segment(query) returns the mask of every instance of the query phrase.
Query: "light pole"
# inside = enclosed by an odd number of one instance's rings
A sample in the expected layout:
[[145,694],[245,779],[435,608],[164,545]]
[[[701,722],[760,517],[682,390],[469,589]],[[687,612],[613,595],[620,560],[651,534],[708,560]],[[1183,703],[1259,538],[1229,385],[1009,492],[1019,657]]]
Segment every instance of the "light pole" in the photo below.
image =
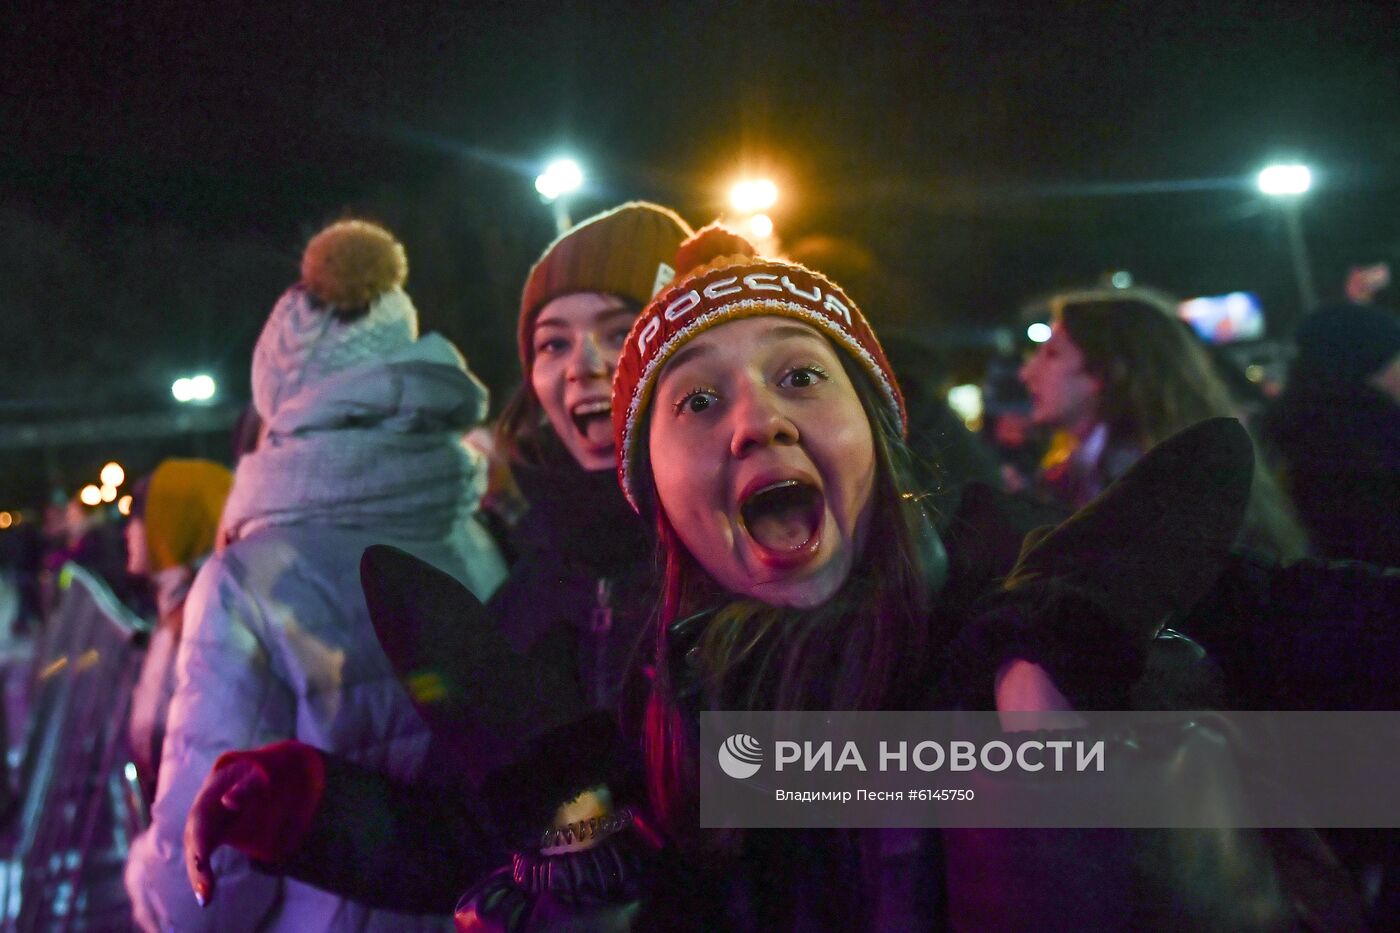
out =
[[1300,210],[1302,196],[1310,190],[1312,179],[1309,167],[1299,164],[1270,165],[1257,175],[1257,185],[1260,192],[1276,200],[1283,214],[1298,293],[1301,304],[1301,313],[1306,313],[1316,305],[1317,299],[1308,252],[1301,225]]
[[561,235],[572,226],[567,204],[568,196],[582,187],[584,176],[582,169],[573,159],[561,158],[551,162],[546,166],[545,171],[535,179],[535,187],[544,203],[553,205],[557,231]]

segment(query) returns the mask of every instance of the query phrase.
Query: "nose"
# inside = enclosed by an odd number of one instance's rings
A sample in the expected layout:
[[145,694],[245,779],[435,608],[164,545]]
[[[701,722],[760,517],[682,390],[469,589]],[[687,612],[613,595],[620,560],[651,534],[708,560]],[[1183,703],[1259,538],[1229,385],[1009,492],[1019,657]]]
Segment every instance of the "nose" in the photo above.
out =
[[1033,370],[1038,364],[1040,357],[1040,353],[1038,349],[1029,357],[1025,361],[1018,371],[1018,378],[1024,384],[1028,384],[1032,376]]
[[767,446],[786,446],[798,443],[800,436],[797,426],[784,411],[781,401],[765,386],[751,386],[734,398],[731,407],[732,427],[731,454],[736,458],[742,458]]
[[605,356],[601,351],[595,338],[590,333],[577,341],[570,356],[566,376],[571,381],[583,381],[595,378],[606,378],[608,374],[608,367]]

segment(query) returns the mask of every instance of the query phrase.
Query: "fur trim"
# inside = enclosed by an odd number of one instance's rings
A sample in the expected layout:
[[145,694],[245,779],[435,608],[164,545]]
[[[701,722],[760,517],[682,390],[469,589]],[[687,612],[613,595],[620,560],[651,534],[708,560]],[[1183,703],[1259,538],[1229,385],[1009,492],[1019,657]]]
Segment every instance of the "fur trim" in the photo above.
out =
[[308,243],[302,260],[301,273],[304,286],[320,300],[340,310],[364,309],[380,295],[404,284],[408,270],[405,249],[387,230],[375,224],[358,220],[348,220],[333,224],[320,232]]

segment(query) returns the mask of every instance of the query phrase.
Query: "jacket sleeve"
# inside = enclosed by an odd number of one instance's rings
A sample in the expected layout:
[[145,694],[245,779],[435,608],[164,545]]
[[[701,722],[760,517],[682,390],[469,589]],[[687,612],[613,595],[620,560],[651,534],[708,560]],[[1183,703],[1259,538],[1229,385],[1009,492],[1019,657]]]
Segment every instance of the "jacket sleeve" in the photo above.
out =
[[1200,642],[1221,666],[1231,701],[1237,708],[1289,710],[1400,709],[1400,569],[1387,569],[1361,563],[1306,559],[1280,566],[1249,555],[1236,555],[1215,587],[1182,625],[1186,633]]
[[266,869],[357,900],[367,906],[402,912],[449,914],[463,891],[506,859],[507,850],[496,842],[491,826],[467,790],[460,786],[398,785],[382,774],[335,755],[322,753],[325,764],[325,790],[304,842],[290,858]]
[[295,697],[275,672],[274,660],[267,647],[265,623],[256,603],[240,585],[228,553],[211,558],[198,574],[187,602],[184,631],[176,662],[176,687],[167,722],[160,777],[150,828],[132,844],[125,880],[138,924],[148,930],[215,930],[256,928],[280,900],[282,881],[257,870],[245,856],[225,845],[210,860],[217,884],[212,902],[202,910],[195,900],[184,866],[183,831],[190,804],[218,755],[229,750],[255,747],[294,736]]

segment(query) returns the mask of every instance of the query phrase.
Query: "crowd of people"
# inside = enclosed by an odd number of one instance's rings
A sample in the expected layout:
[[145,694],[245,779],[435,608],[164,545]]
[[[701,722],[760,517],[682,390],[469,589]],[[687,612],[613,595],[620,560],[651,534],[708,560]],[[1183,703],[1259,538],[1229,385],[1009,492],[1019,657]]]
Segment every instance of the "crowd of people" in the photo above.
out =
[[1048,337],[1019,369],[1026,405],[991,436],[1019,451],[1002,463],[919,374],[920,346],[876,337],[881,315],[816,268],[769,256],[718,225],[695,231],[673,210],[635,201],[583,221],[547,247],[523,286],[518,327],[521,383],[489,435],[468,435],[487,415],[487,392],[449,341],[419,331],[403,248],[386,229],[359,220],[334,223],[307,244],[300,276],[269,315],[252,357],[253,404],[234,471],[203,461],[168,460],[139,484],[126,534],[129,574],[149,580],[158,620],[131,717],[132,752],[153,807],[151,828],[132,845],[125,879],[141,929],[763,930],[1352,928],[1394,920],[1400,868],[1389,834],[1349,847],[1318,833],[1271,834],[1264,845],[1234,847],[1214,870],[1141,858],[1142,833],[1059,830],[711,830],[699,824],[699,714],[706,710],[1101,710],[1158,702],[1184,709],[1394,709],[1400,698],[1400,446],[1400,316],[1357,302],[1317,310],[1298,328],[1298,357],[1284,392],[1264,413],[1244,413],[1216,360],[1166,303],[1102,290],[1055,298]]

